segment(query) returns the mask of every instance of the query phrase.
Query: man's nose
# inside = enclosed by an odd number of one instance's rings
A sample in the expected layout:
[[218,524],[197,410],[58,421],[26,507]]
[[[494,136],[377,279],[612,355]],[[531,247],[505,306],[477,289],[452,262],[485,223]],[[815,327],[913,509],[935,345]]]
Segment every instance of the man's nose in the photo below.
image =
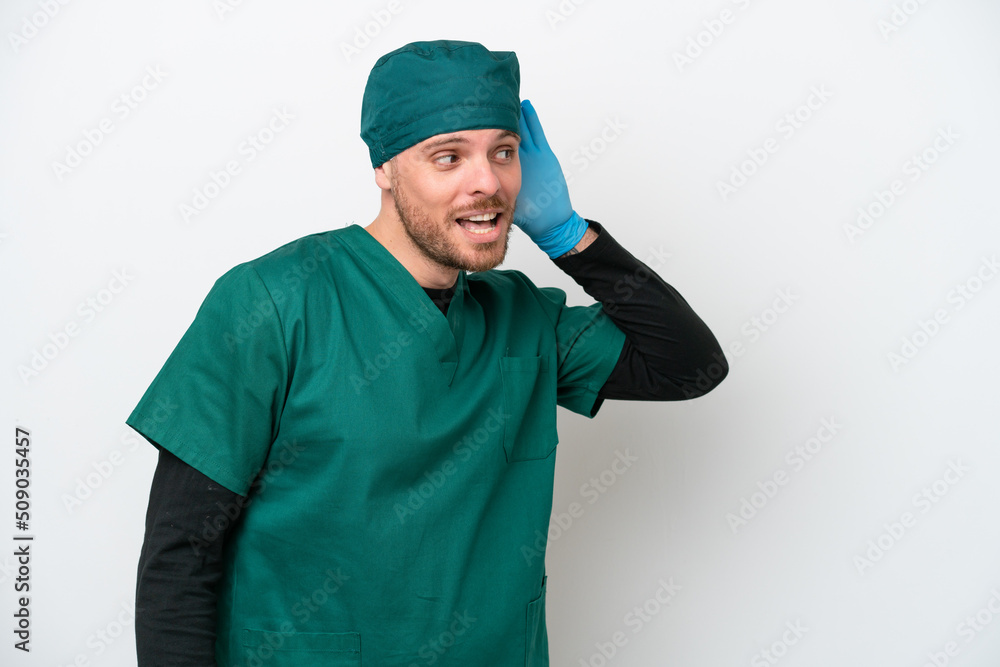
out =
[[486,158],[474,160],[469,163],[469,167],[470,171],[468,175],[467,186],[471,194],[481,194],[487,196],[491,196],[497,193],[500,189],[500,180],[496,172],[496,165]]

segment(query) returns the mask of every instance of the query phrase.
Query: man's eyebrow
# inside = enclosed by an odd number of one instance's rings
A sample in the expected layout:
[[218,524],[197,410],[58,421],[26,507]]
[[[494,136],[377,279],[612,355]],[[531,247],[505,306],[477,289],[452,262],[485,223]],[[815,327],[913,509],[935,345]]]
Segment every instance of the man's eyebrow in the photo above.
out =
[[[439,147],[450,144],[466,144],[470,141],[464,137],[455,136],[446,137],[433,141],[421,148],[421,154],[426,154]],[[508,130],[503,130],[500,135],[495,140],[500,141],[508,137],[513,137],[520,142],[520,136],[515,132]]]

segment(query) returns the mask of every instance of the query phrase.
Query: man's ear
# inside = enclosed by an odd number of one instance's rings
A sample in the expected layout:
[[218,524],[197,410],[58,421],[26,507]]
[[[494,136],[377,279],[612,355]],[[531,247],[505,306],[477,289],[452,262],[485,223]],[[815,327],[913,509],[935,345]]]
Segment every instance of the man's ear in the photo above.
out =
[[374,169],[376,183],[380,189],[388,191],[391,190],[391,184],[392,170],[396,167],[392,160],[389,160]]

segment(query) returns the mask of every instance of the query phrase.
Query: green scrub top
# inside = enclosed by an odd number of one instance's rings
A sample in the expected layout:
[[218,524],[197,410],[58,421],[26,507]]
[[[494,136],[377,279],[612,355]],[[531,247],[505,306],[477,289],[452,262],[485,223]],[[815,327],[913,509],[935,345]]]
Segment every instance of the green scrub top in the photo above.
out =
[[[601,407],[597,395],[618,360],[625,338],[599,307],[566,306],[564,291],[537,287],[519,271],[496,270],[460,276],[446,318],[405,268],[361,226],[306,236],[228,272],[216,282],[191,325],[127,421],[128,425],[249,502],[226,545],[224,578],[219,590],[217,657],[219,666],[349,665],[410,667],[428,665],[548,666],[545,614],[544,544],[551,510],[556,443],[556,404],[590,417]],[[205,539],[215,533],[206,521]]]

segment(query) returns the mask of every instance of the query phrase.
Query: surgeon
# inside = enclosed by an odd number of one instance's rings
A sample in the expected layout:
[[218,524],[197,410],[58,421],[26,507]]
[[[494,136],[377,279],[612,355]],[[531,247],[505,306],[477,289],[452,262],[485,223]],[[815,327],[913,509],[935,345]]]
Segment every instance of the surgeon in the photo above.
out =
[[[680,400],[703,395],[725,377],[728,368],[715,337],[679,294],[617,243],[603,226],[575,213],[564,178],[531,104],[520,100],[518,57],[471,42],[441,40],[408,44],[378,59],[369,76],[361,109],[361,135],[368,147],[382,206],[372,223],[307,236],[232,269],[215,283],[190,326],[127,421],[159,449],[138,572],[136,630],[138,665],[411,667],[429,665],[537,667],[549,665],[545,617],[546,573],[538,539],[548,533],[557,440],[556,406],[593,418],[605,399]],[[498,269],[515,225],[596,300],[590,306],[568,306],[562,290],[536,287],[524,273]]]

